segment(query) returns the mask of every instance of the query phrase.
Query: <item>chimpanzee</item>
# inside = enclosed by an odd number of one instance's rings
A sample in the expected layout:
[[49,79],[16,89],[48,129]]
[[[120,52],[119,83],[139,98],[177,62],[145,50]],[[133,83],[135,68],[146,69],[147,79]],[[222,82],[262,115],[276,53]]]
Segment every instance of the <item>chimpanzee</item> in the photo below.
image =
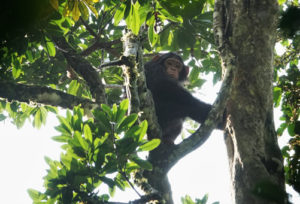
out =
[[184,82],[187,78],[189,67],[185,66],[181,57],[174,53],[171,52],[154,58],[145,64],[145,70],[147,86],[152,93],[155,105],[156,113],[158,118],[158,122],[162,128],[163,138],[163,142],[172,144],[181,131],[183,122],[187,116],[200,123],[204,122],[211,108],[211,105],[205,103],[195,98],[186,90],[182,87],[181,82]]

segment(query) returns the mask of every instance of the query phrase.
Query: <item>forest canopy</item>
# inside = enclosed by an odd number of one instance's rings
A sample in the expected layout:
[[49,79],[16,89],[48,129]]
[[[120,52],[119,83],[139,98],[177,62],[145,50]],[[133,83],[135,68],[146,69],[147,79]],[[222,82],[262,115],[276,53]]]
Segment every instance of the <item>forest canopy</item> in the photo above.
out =
[[[153,166],[166,169],[155,173],[163,178],[168,170],[181,158],[201,145],[207,139],[185,140],[179,148],[170,148],[161,152],[160,131],[156,121],[154,107],[148,100],[149,96],[147,91],[143,69],[143,63],[152,59],[155,55],[172,51],[180,55],[190,68],[186,88],[195,93],[205,82],[203,74],[213,73],[213,83],[223,80],[225,71],[222,67],[220,47],[215,38],[215,31],[213,26],[215,1],[211,0],[180,1],[156,0],[147,1],[141,0],[24,0],[2,2],[0,12],[0,122],[10,117],[17,128],[21,128],[27,119],[31,121],[34,128],[38,128],[47,123],[47,115],[49,111],[57,115],[60,125],[55,129],[61,134],[53,140],[62,143],[62,155],[59,162],[46,158],[49,168],[48,173],[44,178],[45,193],[30,189],[29,193],[34,203],[77,203],[106,203],[114,194],[115,188],[134,188],[135,183],[147,192],[132,203],[144,203],[151,200],[159,200],[164,196],[150,190],[158,181],[148,175],[149,182],[144,182],[140,173],[154,170]],[[291,140],[281,150],[284,161],[285,182],[300,193],[300,107],[300,80],[299,57],[300,49],[299,2],[295,0],[278,0],[280,13],[277,17],[276,43],[283,51],[274,55],[273,103],[274,107],[281,107],[282,113],[280,117],[281,124],[277,131],[278,137],[286,133]],[[140,157],[138,152],[158,152],[162,155],[176,155],[159,164]],[[205,124],[203,131],[208,136],[220,118],[220,111],[226,105],[221,103],[208,119],[213,122]],[[97,189],[101,185],[107,185],[110,189],[110,195],[98,193]],[[60,108],[67,109],[66,117],[60,116],[59,112]],[[146,138],[148,132],[159,137]],[[194,203],[187,196],[185,203]],[[206,203],[204,199],[195,203]],[[109,177],[114,172],[114,178]],[[191,145],[196,141],[197,145]]]

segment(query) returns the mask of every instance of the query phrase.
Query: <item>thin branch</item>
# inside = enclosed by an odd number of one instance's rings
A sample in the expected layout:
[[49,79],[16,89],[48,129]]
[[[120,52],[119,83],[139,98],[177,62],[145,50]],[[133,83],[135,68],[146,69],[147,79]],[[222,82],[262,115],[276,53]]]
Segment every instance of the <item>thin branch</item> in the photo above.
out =
[[80,53],[81,56],[86,56],[97,50],[102,49],[104,49],[108,51],[109,53],[112,48],[113,50],[112,46],[117,44],[121,43],[121,40],[120,39],[116,39],[118,40],[114,40],[109,42],[101,42],[97,41],[95,42],[89,47],[85,50]]
[[98,104],[90,100],[74,96],[61,91],[52,89],[47,87],[37,86],[32,86],[21,84],[14,83],[10,82],[0,81],[0,97],[5,99],[9,101],[15,101],[24,102],[29,104],[33,102],[34,103],[39,103],[47,105],[55,106],[59,106],[59,107],[72,109],[76,106],[81,104],[83,107],[92,108],[98,107]]
[[78,54],[76,52],[67,42],[65,38],[62,37],[58,38],[53,37],[53,39],[55,43],[60,49],[64,50],[63,54],[65,57],[68,63],[79,75],[83,77],[89,87],[91,92],[97,103],[106,103],[106,100],[104,87],[100,77],[98,73],[92,66],[88,61]]
[[105,67],[119,66],[124,65],[127,63],[122,59],[118,60],[117,60],[106,63],[101,64],[97,69],[101,69]]

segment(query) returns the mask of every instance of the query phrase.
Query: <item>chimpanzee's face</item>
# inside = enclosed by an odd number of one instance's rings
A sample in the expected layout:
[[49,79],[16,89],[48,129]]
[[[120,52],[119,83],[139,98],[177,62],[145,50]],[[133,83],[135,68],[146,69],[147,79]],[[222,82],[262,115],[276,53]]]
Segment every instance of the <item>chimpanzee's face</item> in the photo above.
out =
[[177,59],[173,58],[169,58],[164,61],[164,65],[166,70],[166,74],[172,78],[176,79],[177,80],[179,79],[179,75],[183,68],[183,64]]

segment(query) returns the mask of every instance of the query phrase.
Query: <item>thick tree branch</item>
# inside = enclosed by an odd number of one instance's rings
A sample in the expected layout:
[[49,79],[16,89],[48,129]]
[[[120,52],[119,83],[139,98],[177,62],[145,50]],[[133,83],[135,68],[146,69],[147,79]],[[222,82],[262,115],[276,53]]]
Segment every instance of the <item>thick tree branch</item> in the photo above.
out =
[[59,49],[63,50],[63,53],[69,65],[80,75],[84,78],[90,88],[91,92],[97,103],[106,103],[105,91],[100,77],[98,73],[87,60],[82,57],[75,52],[67,42],[64,38],[54,38],[54,42],[55,42]]
[[81,104],[82,106],[87,108],[92,109],[99,105],[91,101],[91,100],[78,97],[56,90],[46,87],[36,86],[32,86],[7,82],[0,81],[0,97],[11,101],[15,100],[21,102],[29,103],[31,102],[54,106],[60,106],[58,107],[73,109],[73,107]]

